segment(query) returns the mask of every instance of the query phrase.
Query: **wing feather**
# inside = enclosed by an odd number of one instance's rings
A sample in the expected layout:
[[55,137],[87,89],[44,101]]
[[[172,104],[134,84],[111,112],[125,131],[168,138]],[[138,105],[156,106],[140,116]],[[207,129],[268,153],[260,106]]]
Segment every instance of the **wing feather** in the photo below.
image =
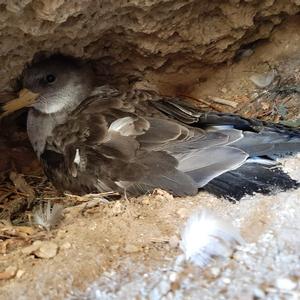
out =
[[[152,93],[143,91],[133,91],[122,93],[106,86],[96,91],[73,112],[67,122],[58,126],[54,129],[53,136],[48,138],[47,145],[47,155],[41,156],[54,161],[52,172],[52,177],[59,178],[61,186],[66,190],[72,189],[77,191],[90,192],[94,189],[101,191],[114,190],[121,191],[125,189],[133,194],[145,193],[158,187],[169,191],[176,195],[193,195],[202,187],[221,175],[236,170],[246,162],[249,156],[255,156],[284,151],[289,147],[298,149],[299,141],[299,133],[286,132],[280,127],[263,129],[261,123],[230,115],[224,115],[216,113],[202,113],[188,106],[181,105],[178,99],[162,101]],[[153,106],[169,116],[164,116],[160,113],[147,112],[147,106]],[[147,102],[151,97],[155,98],[152,105]],[[142,103],[145,107],[138,112],[138,106]],[[197,124],[193,128],[188,124]]]

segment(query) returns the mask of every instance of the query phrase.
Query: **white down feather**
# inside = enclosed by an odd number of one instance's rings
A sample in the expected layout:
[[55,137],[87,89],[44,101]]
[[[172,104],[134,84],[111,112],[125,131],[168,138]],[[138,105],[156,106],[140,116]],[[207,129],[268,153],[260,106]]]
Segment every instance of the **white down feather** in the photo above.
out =
[[229,223],[221,219],[212,213],[205,210],[196,213],[189,218],[182,232],[180,247],[184,253],[185,259],[192,262],[198,266],[203,267],[209,263],[214,257],[227,257],[232,254],[233,251],[236,246],[244,242],[238,230]]

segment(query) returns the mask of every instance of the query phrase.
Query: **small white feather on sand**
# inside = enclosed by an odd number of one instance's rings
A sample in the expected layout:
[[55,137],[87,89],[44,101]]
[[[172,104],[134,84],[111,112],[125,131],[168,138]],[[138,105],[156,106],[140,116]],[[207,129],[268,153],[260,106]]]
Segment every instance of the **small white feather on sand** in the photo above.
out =
[[184,253],[186,259],[201,267],[205,267],[211,260],[217,257],[226,257],[230,256],[237,245],[244,243],[244,241],[239,232],[233,225],[228,222],[223,220],[218,216],[206,210],[203,210],[192,215],[188,220],[182,232],[180,247]]
[[47,204],[41,204],[34,209],[33,214],[33,218],[35,225],[47,230],[48,231],[53,228],[59,224],[63,217],[63,209],[64,209],[63,205],[59,204],[50,205],[52,204],[48,200]]

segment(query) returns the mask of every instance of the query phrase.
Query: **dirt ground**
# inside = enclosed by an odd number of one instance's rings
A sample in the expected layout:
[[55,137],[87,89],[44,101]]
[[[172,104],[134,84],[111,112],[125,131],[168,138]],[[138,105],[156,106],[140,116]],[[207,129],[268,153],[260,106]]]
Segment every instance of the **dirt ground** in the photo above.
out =
[[[234,204],[203,192],[194,197],[176,198],[162,191],[135,199],[121,200],[105,203],[89,208],[88,203],[70,196],[63,199],[64,205],[67,199],[70,203],[64,212],[64,218],[57,228],[49,232],[27,226],[19,227],[5,223],[1,224],[0,289],[0,299],[179,299],[300,299],[300,189],[267,196],[257,195],[245,197],[241,202]],[[192,98],[210,100],[214,107],[223,111],[234,111],[246,115],[278,121],[296,120],[300,118],[299,105],[299,95],[291,92],[292,87],[300,83],[300,49],[299,18],[295,18],[275,31],[271,39],[258,45],[228,65],[220,66],[209,79],[193,86],[189,93]],[[207,208],[222,218],[229,220],[238,228],[246,241],[230,258],[223,260],[214,260],[204,270],[189,263],[177,263],[182,251],[177,247],[181,231],[187,218],[196,211]],[[255,73],[268,72],[275,67],[278,78],[267,88],[258,89],[249,78]],[[294,178],[300,180],[300,155],[282,161],[287,172]],[[54,252],[48,258],[28,249],[33,242],[38,240],[51,243]],[[236,102],[236,107],[217,104],[212,98],[219,98]],[[60,198],[55,194],[50,197],[59,203]],[[284,93],[276,90],[278,86],[285,87]],[[1,201],[8,195],[3,192],[0,196]],[[48,189],[47,184],[41,183],[41,187]],[[160,77],[162,82],[167,79]]]

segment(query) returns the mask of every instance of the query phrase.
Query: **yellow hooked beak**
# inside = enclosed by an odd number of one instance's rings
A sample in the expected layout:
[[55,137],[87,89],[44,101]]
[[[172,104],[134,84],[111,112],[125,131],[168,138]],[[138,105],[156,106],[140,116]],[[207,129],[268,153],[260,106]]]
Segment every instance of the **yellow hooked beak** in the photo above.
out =
[[30,90],[26,89],[22,89],[19,93],[19,97],[18,97],[3,104],[0,104],[0,119],[3,117],[8,115],[22,108],[27,107],[28,107],[34,103],[39,95],[39,94],[31,92]]

